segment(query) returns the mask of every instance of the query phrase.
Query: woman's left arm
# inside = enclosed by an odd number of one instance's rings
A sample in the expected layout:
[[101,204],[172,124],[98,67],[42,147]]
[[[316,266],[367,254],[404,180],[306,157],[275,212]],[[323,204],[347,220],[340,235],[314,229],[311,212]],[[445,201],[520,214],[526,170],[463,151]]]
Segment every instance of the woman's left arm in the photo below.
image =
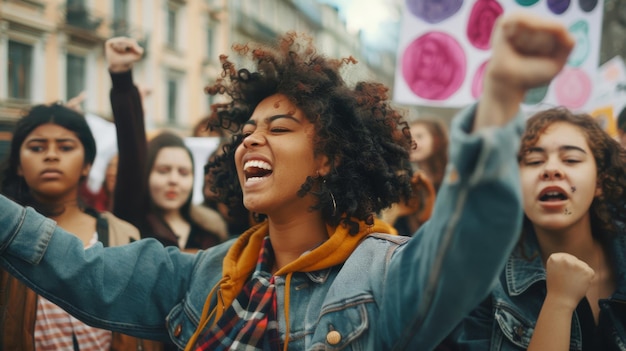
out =
[[395,349],[433,349],[489,292],[516,242],[521,227],[522,213],[521,193],[519,187],[519,171],[516,156],[519,138],[523,130],[524,122],[521,115],[504,127],[486,129],[478,133],[470,133],[474,112],[473,108],[467,110],[454,121],[451,130],[451,157],[446,176],[437,196],[433,215],[405,246],[400,247],[391,259],[384,292],[381,324],[389,334],[385,337]]
[[488,294],[518,238],[521,227],[523,213],[517,156],[524,120],[519,110],[526,90],[549,83],[561,70],[576,42],[560,22],[520,12],[502,16],[497,20],[491,40],[492,55],[483,78],[483,90],[478,106],[467,111],[454,121],[451,130],[450,162],[430,220],[391,259],[387,281],[392,287],[385,290],[382,322],[389,334],[387,339],[395,349],[432,349]]

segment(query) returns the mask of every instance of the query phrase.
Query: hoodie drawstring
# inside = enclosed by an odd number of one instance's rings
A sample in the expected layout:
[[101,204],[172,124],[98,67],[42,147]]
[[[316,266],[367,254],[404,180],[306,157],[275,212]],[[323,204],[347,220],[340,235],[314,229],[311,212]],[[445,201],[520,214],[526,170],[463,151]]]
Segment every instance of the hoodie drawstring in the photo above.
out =
[[198,326],[189,340],[185,348],[185,351],[191,351],[195,345],[199,336],[213,316],[214,316],[219,305],[219,302],[214,309],[209,313],[210,303],[213,296],[219,288],[222,283],[230,278],[226,276],[220,279],[214,286],[209,293],[206,299],[204,304],[202,314]]
[[289,320],[290,292],[291,279],[294,272],[291,272],[286,275],[285,286],[285,295],[284,312],[284,316],[286,325],[285,336],[283,351],[287,351],[290,337],[290,318]]

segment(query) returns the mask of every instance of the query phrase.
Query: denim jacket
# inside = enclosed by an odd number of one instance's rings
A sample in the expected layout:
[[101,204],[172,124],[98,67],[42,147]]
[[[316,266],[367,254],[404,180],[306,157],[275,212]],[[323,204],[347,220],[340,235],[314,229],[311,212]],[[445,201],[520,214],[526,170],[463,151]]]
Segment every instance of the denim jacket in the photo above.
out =
[[[539,254],[536,238],[529,234],[525,239],[522,250],[516,248],[508,260],[497,285],[489,297],[458,326],[445,343],[450,349],[487,351],[527,350],[546,294],[546,272]],[[600,300],[600,327],[605,329],[604,334],[610,345],[605,351],[619,350],[626,351],[626,235],[623,234],[612,241],[610,253],[615,270],[616,290],[608,299]],[[580,323],[576,311],[572,318],[570,350],[582,350],[582,335]]]
[[[512,249],[521,226],[522,210],[516,154],[525,122],[521,115],[502,128],[489,128],[470,134],[474,111],[473,107],[464,111],[453,123],[451,130],[451,155],[444,184],[440,190],[431,219],[411,238],[376,234],[366,237],[343,264],[319,271],[293,274],[290,285],[289,332],[289,350],[429,350],[434,348],[471,309],[487,296]],[[41,294],[87,323],[141,337],[162,340],[170,339],[183,348],[196,329],[209,291],[221,280],[223,259],[233,240],[193,255],[174,248],[165,248],[154,239],[144,239],[125,246],[105,248],[98,244],[85,251],[80,241],[31,209],[24,209],[0,196],[0,265]],[[285,339],[285,290],[284,277],[276,277],[276,286],[280,334]],[[211,307],[220,294],[212,294]]]

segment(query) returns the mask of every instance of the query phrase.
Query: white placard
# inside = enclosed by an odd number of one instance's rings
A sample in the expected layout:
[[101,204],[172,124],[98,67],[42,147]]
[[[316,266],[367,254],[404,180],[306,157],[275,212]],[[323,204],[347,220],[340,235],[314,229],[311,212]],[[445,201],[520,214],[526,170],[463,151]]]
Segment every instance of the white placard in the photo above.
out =
[[472,1],[454,0],[406,0],[400,36],[394,88],[394,100],[399,103],[410,105],[442,106],[459,108],[475,102],[480,95],[482,87],[482,71],[491,54],[489,41],[495,20],[503,13],[513,11],[527,11],[541,16],[559,19],[567,26],[577,42],[565,68],[547,87],[530,91],[525,102],[526,107],[553,105],[565,106],[573,110],[584,109],[592,98],[599,57],[604,0],[476,0]]

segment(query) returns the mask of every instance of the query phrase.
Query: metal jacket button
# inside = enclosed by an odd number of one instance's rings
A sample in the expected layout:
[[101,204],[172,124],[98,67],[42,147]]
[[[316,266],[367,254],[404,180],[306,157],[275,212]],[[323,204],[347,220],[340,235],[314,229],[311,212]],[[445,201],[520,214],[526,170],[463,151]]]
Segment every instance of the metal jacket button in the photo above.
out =
[[175,335],[173,336],[178,337],[181,335],[182,330],[182,326],[183,325],[179,324],[175,327],[174,334]]
[[331,331],[327,334],[326,339],[326,341],[331,345],[337,345],[341,340],[341,335],[339,332],[335,331]]

